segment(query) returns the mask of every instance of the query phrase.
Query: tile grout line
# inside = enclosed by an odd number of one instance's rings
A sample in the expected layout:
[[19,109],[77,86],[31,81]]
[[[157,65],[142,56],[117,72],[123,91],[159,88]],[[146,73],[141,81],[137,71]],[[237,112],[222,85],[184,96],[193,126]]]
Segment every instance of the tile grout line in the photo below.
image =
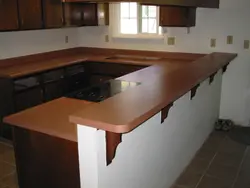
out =
[[213,157],[209,163],[209,164],[203,173],[201,177],[194,188],[198,188],[198,187],[200,184],[202,180],[206,174],[208,170],[212,164],[214,160],[218,153],[219,147],[223,144],[227,137],[225,136],[219,145],[219,146],[216,152]]
[[245,159],[246,159],[247,154],[250,148],[248,147],[250,146],[248,146],[245,151],[240,164],[235,178],[231,187],[232,188],[234,188],[240,173],[242,167]]

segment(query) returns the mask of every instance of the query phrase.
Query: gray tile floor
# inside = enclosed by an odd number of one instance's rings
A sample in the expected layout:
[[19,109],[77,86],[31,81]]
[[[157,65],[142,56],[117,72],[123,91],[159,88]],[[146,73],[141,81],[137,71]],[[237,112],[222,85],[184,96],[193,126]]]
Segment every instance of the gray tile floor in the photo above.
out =
[[[215,132],[211,134],[211,135],[200,150],[184,172],[179,178],[173,188],[250,188],[250,147],[243,145],[233,141],[228,137],[226,133]],[[14,155],[14,151],[12,146],[0,142],[0,188],[18,188]]]
[[219,132],[214,132],[209,137],[185,171],[179,178],[173,188],[250,188],[250,147],[245,146],[247,145],[240,144],[232,140],[228,137],[227,133]]
[[14,152],[13,148],[11,145],[0,142],[0,188],[18,188],[15,163]]

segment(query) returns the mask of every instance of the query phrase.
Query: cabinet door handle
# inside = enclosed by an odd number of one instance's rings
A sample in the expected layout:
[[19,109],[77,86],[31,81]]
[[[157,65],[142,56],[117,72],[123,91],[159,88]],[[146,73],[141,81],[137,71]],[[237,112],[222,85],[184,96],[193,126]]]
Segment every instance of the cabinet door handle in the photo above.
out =
[[81,12],[81,20],[84,21],[84,12]]
[[23,19],[19,20],[21,21],[21,26],[25,25],[24,24],[24,20]]

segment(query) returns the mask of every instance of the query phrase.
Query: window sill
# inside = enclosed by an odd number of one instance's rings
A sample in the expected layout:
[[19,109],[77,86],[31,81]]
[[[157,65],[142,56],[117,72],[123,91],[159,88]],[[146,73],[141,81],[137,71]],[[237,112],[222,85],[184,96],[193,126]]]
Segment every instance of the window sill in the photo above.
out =
[[152,34],[154,35],[147,34],[143,35],[144,34],[120,34],[112,36],[112,38],[117,39],[142,39],[157,40],[163,40],[164,38],[164,36],[162,35],[156,35]]

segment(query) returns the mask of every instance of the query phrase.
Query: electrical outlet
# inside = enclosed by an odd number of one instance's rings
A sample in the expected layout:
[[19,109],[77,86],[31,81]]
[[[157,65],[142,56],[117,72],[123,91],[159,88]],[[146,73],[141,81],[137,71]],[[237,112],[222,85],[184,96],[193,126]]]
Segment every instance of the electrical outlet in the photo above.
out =
[[233,45],[233,36],[229,35],[228,37],[227,35],[227,44],[231,45],[232,43]]
[[109,35],[105,35],[105,42],[109,42]]
[[210,46],[211,48],[215,48],[216,46],[216,39],[214,38],[213,37],[210,41]]
[[175,45],[175,41],[176,43],[175,38],[176,37],[168,37],[167,44],[170,45]]
[[244,40],[244,49],[249,49],[250,47],[250,41],[248,40]]
[[69,37],[67,36],[65,36],[65,43],[68,43],[69,41]]

